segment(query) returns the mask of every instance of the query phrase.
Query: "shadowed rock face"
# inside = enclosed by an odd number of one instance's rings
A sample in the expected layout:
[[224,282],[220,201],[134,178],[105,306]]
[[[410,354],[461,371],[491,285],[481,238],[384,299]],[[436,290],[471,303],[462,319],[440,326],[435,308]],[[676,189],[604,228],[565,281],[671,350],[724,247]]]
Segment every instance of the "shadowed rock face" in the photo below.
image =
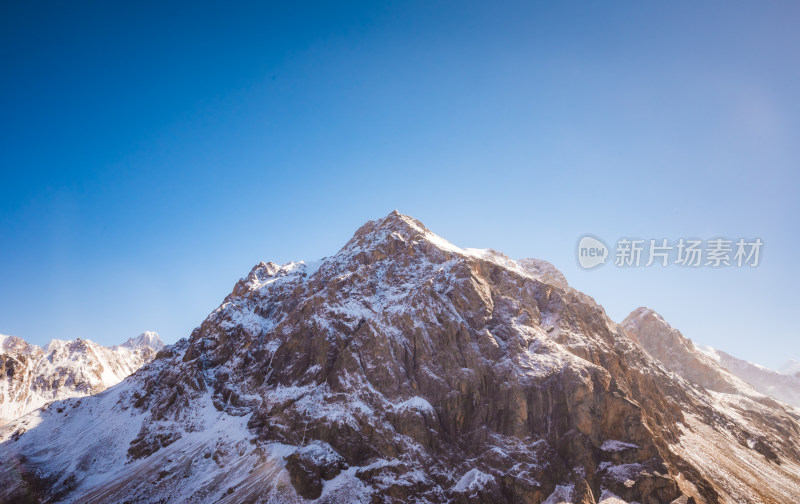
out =
[[[120,386],[71,408],[68,419],[45,411],[39,426],[9,435],[19,440],[0,445],[0,454],[49,476],[51,492],[63,492],[65,502],[121,502],[127,499],[205,502],[398,502],[597,502],[610,495],[645,504],[677,502],[787,502],[800,497],[798,474],[800,428],[793,413],[780,404],[737,395],[749,407],[735,410],[725,401],[670,370],[613,322],[591,298],[571,288],[550,264],[527,259],[517,263],[493,251],[462,250],[437,237],[416,220],[396,213],[362,226],[340,252],[317,265],[260,263],[188,339],[161,351],[155,361]],[[51,438],[52,425],[68,431],[105,415],[116,422],[94,436],[115,438],[102,456],[43,461],[42,443],[49,439],[54,451],[86,453],[90,448]],[[762,467],[773,483],[769,489],[754,481],[732,459],[710,472],[703,458],[728,447],[731,438],[743,441],[735,457],[748,467]],[[0,486],[8,495],[35,491],[25,478],[4,477]],[[686,439],[703,434],[707,445],[696,450]]]

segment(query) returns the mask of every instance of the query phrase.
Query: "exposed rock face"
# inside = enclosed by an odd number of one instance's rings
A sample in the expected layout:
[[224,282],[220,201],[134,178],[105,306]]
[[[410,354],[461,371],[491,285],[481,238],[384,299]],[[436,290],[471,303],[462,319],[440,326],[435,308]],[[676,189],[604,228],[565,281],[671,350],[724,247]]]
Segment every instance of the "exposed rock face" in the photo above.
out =
[[137,339],[130,339],[120,347],[106,348],[88,340],[77,339],[69,341],[53,340],[43,348],[29,344],[19,338],[11,336],[0,336],[0,425],[36,409],[51,401],[96,394],[119,382],[147,362],[151,361],[164,345],[155,332],[141,334]]
[[[723,432],[732,441],[729,449],[708,450],[708,436],[719,435],[709,431],[708,425],[698,426],[695,433],[686,437],[696,441],[695,450],[686,449],[682,451],[687,457],[709,468],[718,481],[724,481],[729,488],[743,484],[732,480],[739,478],[757,486],[760,479],[762,488],[770,488],[770,478],[759,476],[759,471],[749,467],[745,448],[759,453],[772,464],[780,464],[782,459],[773,447],[781,445],[781,436],[795,440],[782,445],[787,454],[797,453],[797,427],[798,411],[781,405],[764,394],[784,400],[793,399],[791,383],[782,382],[793,378],[751,364],[709,347],[697,347],[668,324],[659,314],[648,308],[638,308],[623,321],[622,326],[629,337],[637,342],[666,368],[689,382],[706,390],[713,399],[715,410],[741,421],[726,423]],[[742,491],[741,486],[732,502],[762,502],[763,497],[757,497],[752,490]],[[787,413],[795,422],[784,422],[776,412],[782,411]],[[784,389],[768,386],[776,384],[787,385]],[[796,455],[788,455],[790,459],[796,461]]]
[[[155,360],[123,383],[98,396],[69,401],[13,423],[0,446],[0,458],[22,469],[14,474],[0,471],[0,499],[25,496],[67,502],[221,502],[225,503],[318,502],[598,503],[613,497],[642,504],[744,502],[782,503],[800,500],[800,425],[795,412],[752,391],[758,401],[721,381],[718,388],[731,393],[710,392],[663,365],[611,320],[591,298],[569,287],[561,274],[544,261],[513,261],[495,251],[460,249],[437,237],[416,220],[396,213],[362,226],[340,252],[316,265],[259,263],[188,339],[161,351]],[[86,428],[93,425],[91,436],[63,436]]]

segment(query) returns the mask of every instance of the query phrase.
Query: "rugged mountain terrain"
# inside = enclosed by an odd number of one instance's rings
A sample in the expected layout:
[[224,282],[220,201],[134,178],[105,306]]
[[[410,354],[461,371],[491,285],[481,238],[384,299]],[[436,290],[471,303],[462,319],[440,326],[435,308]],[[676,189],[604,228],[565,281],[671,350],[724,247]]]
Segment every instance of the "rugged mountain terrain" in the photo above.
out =
[[107,348],[88,340],[79,339],[67,341],[53,340],[43,348],[28,343],[17,337],[0,335],[0,425],[36,409],[51,401],[96,394],[121,381],[137,369],[154,358],[156,354],[164,345],[156,333],[146,332],[136,338],[132,338],[120,346]]
[[538,260],[514,261],[492,250],[459,249],[430,232],[420,222],[396,212],[364,225],[337,254],[318,263],[258,264],[188,338],[160,351],[155,359],[118,385],[95,396],[61,401],[13,422],[0,436],[0,500],[96,503],[121,502],[265,503],[436,502],[604,503],[783,503],[800,501],[800,424],[797,410],[761,395],[694,349],[698,362],[686,373],[643,342],[651,331],[617,326],[591,298],[571,288],[553,266]]

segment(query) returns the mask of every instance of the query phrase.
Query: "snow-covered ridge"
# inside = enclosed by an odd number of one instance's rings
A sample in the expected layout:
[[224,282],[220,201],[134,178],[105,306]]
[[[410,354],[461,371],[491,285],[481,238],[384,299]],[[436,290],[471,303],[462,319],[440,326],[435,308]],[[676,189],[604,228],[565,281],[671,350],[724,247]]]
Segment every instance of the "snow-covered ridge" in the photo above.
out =
[[632,312],[621,324],[627,335],[641,346],[668,369],[688,380],[713,391],[724,393],[734,393],[757,399],[763,394],[800,408],[800,377],[782,373],[732,356],[720,350],[707,346],[696,345],[671,326],[656,312],[650,308],[640,307]]
[[[338,264],[346,264],[355,256],[374,247],[379,242],[389,239],[405,240],[404,236],[428,242],[435,249],[460,256],[474,258],[492,262],[510,271],[564,288],[568,286],[566,279],[562,273],[550,263],[541,259],[529,258],[514,260],[502,253],[490,248],[462,248],[455,245],[431,231],[414,218],[401,214],[396,210],[384,218],[369,222],[360,228],[352,240],[335,255],[314,261],[303,261],[291,262],[281,265],[271,262],[262,262],[255,266],[246,279],[239,281],[250,290],[258,290],[273,283],[295,279],[301,277],[309,280],[318,270]],[[234,288],[234,295],[242,291]]]
[[705,353],[689,339],[668,324],[661,315],[649,308],[641,307],[633,311],[620,325],[628,336],[669,370],[692,382],[712,391],[739,394],[758,398],[761,394],[745,381],[728,371],[720,362],[718,356]]
[[52,401],[98,393],[118,383],[152,359],[164,345],[156,332],[146,332],[118,346],[104,347],[87,339],[63,340],[54,339],[42,348],[12,336],[1,336],[0,341],[0,424],[21,416]]
[[567,287],[567,282],[563,274],[548,262],[540,259],[526,258],[515,261],[501,252],[488,248],[483,249],[477,248],[461,248],[432,232],[417,220],[401,214],[395,210],[384,221],[394,217],[401,220],[420,233],[429,242],[441,249],[462,255],[486,260],[525,276],[533,277],[563,287]]
[[282,284],[292,283],[300,280],[311,281],[319,270],[344,270],[359,256],[373,250],[382,242],[393,240],[417,242],[422,241],[427,243],[430,249],[456,256],[478,259],[491,262],[511,272],[562,288],[568,288],[568,282],[562,273],[554,266],[545,260],[530,258],[514,260],[502,253],[490,248],[463,248],[455,245],[431,231],[420,222],[395,210],[385,218],[368,222],[361,227],[350,241],[335,255],[312,261],[294,261],[279,265],[273,261],[261,262],[253,267],[247,277],[241,279],[236,285],[224,304],[216,310],[217,313],[231,305],[231,301],[247,292],[260,292],[265,293],[270,289],[280,288]]

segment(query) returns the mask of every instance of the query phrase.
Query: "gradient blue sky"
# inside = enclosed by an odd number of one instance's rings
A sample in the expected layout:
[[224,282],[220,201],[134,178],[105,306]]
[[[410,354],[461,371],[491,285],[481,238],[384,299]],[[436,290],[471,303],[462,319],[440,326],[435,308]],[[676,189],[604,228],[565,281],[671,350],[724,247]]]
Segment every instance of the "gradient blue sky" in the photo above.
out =
[[[691,339],[771,367],[800,354],[797,326],[800,162],[800,5],[796,2],[425,2],[357,3],[55,2],[15,1],[0,3],[0,167],[0,330],[42,345],[52,338],[87,338],[110,345],[146,330],[156,330],[170,343],[189,334],[257,261],[315,259],[335,253],[362,223],[399,208],[460,247],[493,247],[513,257],[539,257],[555,263],[573,285],[596,298],[618,322],[639,305],[651,306]],[[761,267],[751,269],[603,268],[589,272],[577,268],[574,245],[585,232],[605,238],[760,237],[764,242]]]

